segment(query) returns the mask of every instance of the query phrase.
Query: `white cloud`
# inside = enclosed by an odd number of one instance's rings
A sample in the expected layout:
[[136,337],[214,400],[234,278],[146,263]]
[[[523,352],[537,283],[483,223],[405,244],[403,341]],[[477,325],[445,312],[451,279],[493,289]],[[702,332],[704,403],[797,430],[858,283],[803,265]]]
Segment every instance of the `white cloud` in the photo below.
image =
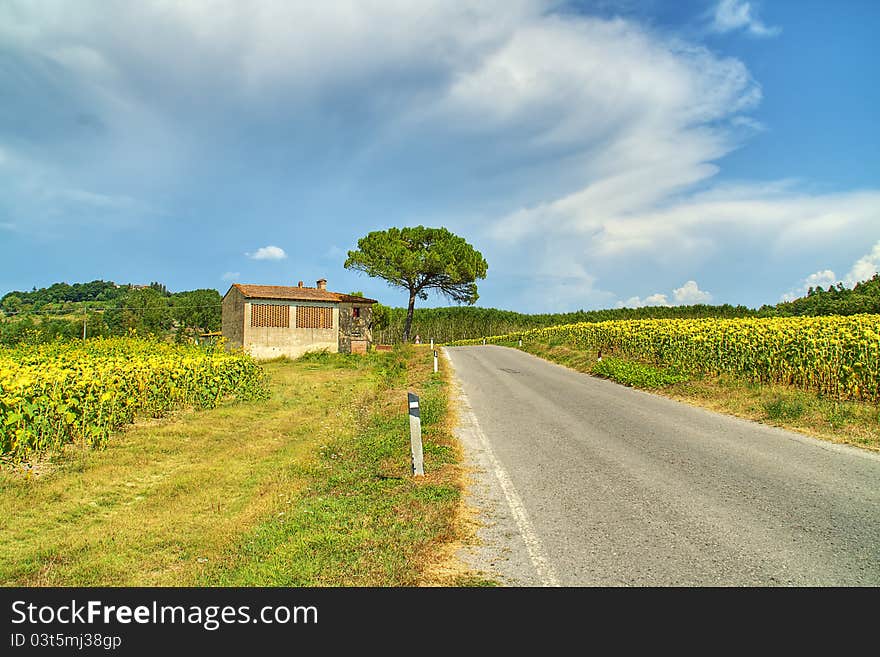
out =
[[642,300],[639,296],[631,297],[625,301],[616,303],[618,307],[636,308],[648,306],[670,306],[667,296],[665,294],[657,293],[649,296]]
[[[636,262],[647,271],[666,271],[668,277],[699,269],[726,253],[748,253],[748,259],[778,261],[827,250],[830,242],[844,249],[876,233],[880,192],[873,190],[819,194],[800,191],[797,181],[718,183],[713,180],[719,170],[715,162],[763,127],[745,114],[760,101],[762,91],[739,60],[718,57],[703,48],[665,39],[624,21],[564,21],[552,19],[532,23],[474,69],[456,80],[442,109],[453,116],[469,116],[475,125],[498,125],[524,135],[521,142],[538,151],[560,141],[573,152],[565,161],[569,189],[517,207],[490,222],[485,233],[511,268],[529,259],[538,240],[547,263],[570,261],[584,264],[597,286]],[[650,301],[636,297],[630,300],[642,304]]]
[[[184,3],[148,0],[127,7],[124,3],[84,3],[76,7],[64,2],[33,3],[28,0],[0,1],[0,50],[11,59],[0,75],[0,96],[14,92],[17,104],[9,107],[11,115],[31,116],[45,142],[29,152],[41,155],[35,171],[49,170],[48,180],[33,186],[42,190],[78,190],[99,195],[103,192],[77,180],[109,182],[108,189],[137,189],[146,198],[163,197],[154,191],[181,184],[189,170],[206,171],[239,164],[241,139],[262,153],[276,148],[280,139],[273,122],[295,125],[315,143],[318,154],[331,152],[321,138],[337,132],[339,117],[327,107],[343,107],[361,118],[374,113],[396,126],[413,97],[431,103],[453,77],[505,40],[519,24],[540,15],[546,5],[538,0],[485,0],[474,4],[429,0],[417,2],[341,0],[315,7],[311,3],[268,0],[244,4],[228,0],[190,0]],[[34,224],[43,215],[78,216],[58,203],[36,209],[23,173],[9,196],[19,200],[16,219]],[[352,141],[368,143],[381,137],[378,128],[365,119],[363,132]],[[89,137],[82,137],[76,120],[90,125]],[[347,144],[346,159],[357,155]],[[297,134],[297,147],[307,141]],[[0,166],[7,159],[0,149]]]
[[300,102],[324,95],[328,88],[338,88],[385,73],[427,67],[440,73],[478,57],[508,37],[512,30],[540,15],[547,5],[540,0],[483,0],[473,3],[451,3],[444,0],[423,0],[419,2],[338,0],[315,8],[311,3],[268,0],[244,4],[232,1],[193,0],[183,3],[145,0],[133,6],[111,3],[74,7],[65,2],[45,3],[38,7],[28,0],[11,0],[0,8],[0,39],[42,53],[77,74],[103,84],[114,85],[132,74],[139,75],[158,69],[165,71],[164,82],[176,88],[195,82],[203,92],[230,91],[230,101],[237,102],[289,94]]
[[221,275],[221,280],[228,281],[234,281],[239,279],[242,273],[239,272],[231,272],[227,271]]
[[670,303],[668,295],[663,293],[657,293],[650,295],[643,299],[637,296],[631,297],[625,301],[620,301],[616,303],[617,307],[624,307],[635,308],[649,306],[691,305],[705,303],[709,303],[712,299],[712,295],[704,290],[700,290],[698,284],[693,280],[689,280],[680,287],[676,288],[672,291],[672,298],[675,303]]
[[820,286],[826,288],[834,284],[839,280],[833,270],[826,269],[811,274],[804,279],[799,286],[785,293],[781,297],[781,301],[790,301],[805,296],[808,292],[810,288],[815,288]]
[[869,253],[858,259],[842,279],[838,278],[834,271],[829,269],[818,271],[804,278],[799,285],[781,296],[781,301],[790,301],[805,296],[810,288],[822,287],[827,288],[840,282],[851,289],[858,283],[870,279],[880,271],[880,241],[878,241]]
[[[877,222],[880,215],[880,192],[865,191],[831,194],[805,194],[793,189],[791,184],[772,185],[745,183],[734,186],[703,184],[705,191],[693,192],[688,185],[676,185],[671,172],[658,171],[656,177],[645,176],[629,191],[614,178],[600,180],[571,195],[533,207],[518,210],[493,224],[489,235],[508,248],[514,262],[539,238],[554,260],[572,259],[590,263],[590,272],[600,280],[600,271],[616,277],[621,266],[639,265],[648,276],[661,271],[672,277],[676,272],[697,271],[730,253],[752,261],[780,262],[811,259],[829,255],[829,244],[841,251],[877,239]],[[866,256],[855,268],[863,278],[878,261],[874,256]],[[620,174],[622,180],[634,179],[634,174]],[[855,271],[847,280],[858,278]],[[603,277],[598,283],[608,285]]]
[[278,246],[269,245],[261,248],[252,253],[246,253],[245,255],[250,258],[256,260],[280,260],[286,258],[287,256],[286,252]]
[[[377,158],[408,154],[406,174],[430,176],[438,161],[461,173],[453,182],[478,180],[482,196],[467,204],[469,216],[438,206],[450,228],[465,227],[490,260],[492,274],[535,273],[522,279],[522,299],[560,310],[619,298],[603,289],[613,277],[639,265],[655,290],[668,289],[690,276],[706,281],[698,269],[728,252],[752,261],[786,260],[877,241],[880,192],[871,189],[833,194],[805,193],[792,181],[717,183],[718,161],[764,127],[748,115],[761,101],[762,90],[741,61],[623,19],[603,20],[551,10],[558,2],[493,0],[471,3],[339,0],[316,9],[307,3],[279,2],[243,3],[206,1],[80,4],[10,1],[0,5],[0,43],[11,50],[51,60],[66,80],[79,86],[106,134],[87,160],[105,170],[90,171],[87,182],[128,175],[106,191],[65,179],[79,169],[48,151],[39,164],[52,174],[30,178],[16,172],[21,198],[33,198],[32,189],[83,190],[52,203],[99,205],[106,211],[142,195],[128,190],[127,181],[148,199],[174,195],[148,193],[191,179],[183,171],[211,171],[228,154],[234,165],[244,143],[266,146],[266,162],[277,162],[279,126],[297,125],[294,151],[314,137],[321,153],[334,153],[321,142],[345,123],[343,157],[320,171],[344,171],[352,161],[366,170]],[[743,30],[760,37],[779,31],[760,22],[754,3],[726,0],[715,5],[712,22],[719,31]],[[629,299],[641,305],[678,303],[674,291]],[[254,259],[280,259],[288,254],[269,245],[247,256]],[[373,200],[349,178],[351,197]],[[336,111],[348,104],[364,128]],[[464,185],[437,184],[453,197]],[[297,120],[331,116],[315,127]],[[0,150],[0,166],[9,166],[10,152]],[[215,191],[225,180],[204,175]],[[22,224],[31,213],[23,212],[9,219]],[[396,177],[380,170],[383,185]],[[343,257],[330,246],[326,258]],[[223,153],[226,138],[236,146]],[[664,281],[647,277],[662,271]]]
[[857,283],[871,278],[880,271],[880,240],[874,246],[871,252],[862,257],[855,262],[843,281],[847,286],[852,287]]
[[693,280],[689,280],[680,287],[673,290],[673,297],[677,305],[689,305],[709,303],[712,299],[711,293],[699,289],[698,284]]
[[806,288],[821,286],[826,287],[830,285],[835,284],[838,280],[835,273],[831,270],[825,270],[816,272],[808,276],[804,281]]
[[751,3],[744,0],[720,0],[715,9],[712,25],[712,29],[717,32],[724,33],[736,30],[743,29],[753,36],[762,37],[769,37],[778,35],[782,30],[778,27],[768,27],[755,16]]

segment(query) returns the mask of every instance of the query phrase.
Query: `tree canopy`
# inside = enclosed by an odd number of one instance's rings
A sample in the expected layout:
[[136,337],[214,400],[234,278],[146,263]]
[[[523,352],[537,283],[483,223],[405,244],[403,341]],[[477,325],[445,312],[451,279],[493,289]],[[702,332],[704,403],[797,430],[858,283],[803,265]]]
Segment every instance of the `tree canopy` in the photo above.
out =
[[62,338],[82,337],[84,323],[87,336],[123,335],[133,330],[139,333],[151,333],[181,340],[195,339],[203,333],[218,330],[221,326],[221,298],[216,289],[201,289],[172,293],[161,282],[152,282],[148,285],[118,285],[110,281],[97,280],[87,283],[56,283],[46,288],[8,292],[0,300],[0,344],[13,344],[23,341],[41,342]]
[[436,291],[457,303],[474,304],[478,298],[476,279],[485,279],[488,266],[481,253],[462,238],[443,228],[429,228],[418,226],[374,231],[359,240],[357,249],[348,252],[345,268],[363,272],[372,277],[384,278],[391,286],[408,290],[409,300],[403,338],[406,342],[409,338],[415,299],[427,299],[429,291]]
[[775,306],[762,308],[762,313],[766,309],[777,315],[783,316],[800,315],[849,315],[861,313],[880,313],[880,274],[875,274],[872,278],[858,283],[851,289],[840,283],[828,286],[827,290],[820,286],[809,288],[806,296],[789,301],[780,303]]

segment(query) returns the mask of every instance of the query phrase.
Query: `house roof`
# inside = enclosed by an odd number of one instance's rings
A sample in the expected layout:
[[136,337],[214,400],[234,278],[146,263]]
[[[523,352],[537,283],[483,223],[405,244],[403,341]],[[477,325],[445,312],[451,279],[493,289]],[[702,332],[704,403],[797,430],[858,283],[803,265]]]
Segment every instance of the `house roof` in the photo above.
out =
[[371,304],[378,302],[372,299],[308,287],[233,284],[230,289],[236,288],[247,298],[290,300],[343,303],[352,303]]

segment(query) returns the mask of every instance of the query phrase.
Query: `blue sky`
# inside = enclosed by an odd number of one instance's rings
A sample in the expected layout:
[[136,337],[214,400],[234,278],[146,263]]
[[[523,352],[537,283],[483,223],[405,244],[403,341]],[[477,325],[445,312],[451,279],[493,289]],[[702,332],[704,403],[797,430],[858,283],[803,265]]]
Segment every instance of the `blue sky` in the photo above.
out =
[[738,1],[734,0],[543,2],[533,0],[284,2],[65,2],[0,0],[0,293],[63,281],[163,282],[172,290],[212,287],[224,292],[231,282],[285,284],[327,278],[333,291],[359,290],[390,305],[404,305],[404,294],[342,267],[346,252],[368,231],[406,225],[444,225],[481,249],[490,266],[478,304],[531,312],[702,302],[759,305],[798,295],[810,285],[867,279],[880,265],[880,144],[875,113],[880,103],[876,71],[880,2]]

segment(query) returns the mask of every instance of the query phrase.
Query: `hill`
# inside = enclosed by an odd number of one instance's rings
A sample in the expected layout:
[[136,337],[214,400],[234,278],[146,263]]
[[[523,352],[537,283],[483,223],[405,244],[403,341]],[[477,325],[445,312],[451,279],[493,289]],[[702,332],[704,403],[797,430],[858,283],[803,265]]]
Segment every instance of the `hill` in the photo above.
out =
[[82,337],[84,331],[87,336],[123,335],[133,331],[142,334],[172,336],[180,340],[194,337],[205,332],[219,330],[221,322],[221,297],[215,289],[202,289],[172,293],[163,284],[156,282],[146,285],[120,285],[110,281],[97,280],[87,283],[60,283],[27,292],[13,291],[3,296],[0,305],[4,318],[0,325],[0,344],[49,341],[58,338],[71,338]]

